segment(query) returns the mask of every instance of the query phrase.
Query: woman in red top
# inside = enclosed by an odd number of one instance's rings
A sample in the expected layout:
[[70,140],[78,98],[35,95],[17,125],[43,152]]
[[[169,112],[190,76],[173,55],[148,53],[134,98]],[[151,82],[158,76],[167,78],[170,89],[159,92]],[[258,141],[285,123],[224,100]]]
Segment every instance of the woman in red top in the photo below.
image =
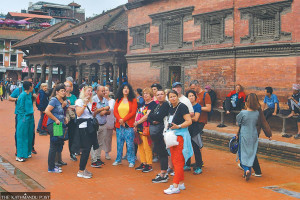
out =
[[116,96],[116,100],[114,108],[114,115],[116,119],[116,125],[115,123],[116,128],[117,144],[117,157],[113,165],[115,166],[121,164],[123,149],[124,142],[126,141],[127,147],[127,158],[129,163],[129,167],[134,167],[135,162],[134,149],[135,151],[134,144],[134,130],[133,130],[137,108],[137,101],[134,92],[132,88],[129,84],[123,84],[119,89]]
[[243,87],[239,84],[237,84],[236,87],[236,89],[230,92],[227,96],[224,102],[223,103],[223,107],[227,115],[228,114],[229,114],[231,110],[239,110],[239,111],[243,109],[244,108],[246,96],[244,92],[243,91]]

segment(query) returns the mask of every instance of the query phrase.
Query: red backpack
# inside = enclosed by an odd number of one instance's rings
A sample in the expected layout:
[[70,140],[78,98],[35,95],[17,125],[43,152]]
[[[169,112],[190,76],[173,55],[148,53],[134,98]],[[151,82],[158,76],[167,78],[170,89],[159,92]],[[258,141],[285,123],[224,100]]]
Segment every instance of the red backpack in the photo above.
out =
[[36,106],[38,107],[40,103],[40,95],[39,93],[36,99]]

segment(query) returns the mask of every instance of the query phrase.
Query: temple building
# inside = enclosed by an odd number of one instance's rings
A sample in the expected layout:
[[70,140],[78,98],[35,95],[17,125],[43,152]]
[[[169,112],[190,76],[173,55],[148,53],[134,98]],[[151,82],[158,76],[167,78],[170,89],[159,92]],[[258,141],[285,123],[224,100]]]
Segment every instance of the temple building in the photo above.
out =
[[209,85],[217,92],[219,99],[223,99],[228,92],[234,89],[235,85],[240,84],[244,87],[246,93],[255,92],[261,97],[265,94],[263,89],[268,86],[272,86],[282,103],[287,97],[291,95],[293,83],[300,83],[300,26],[297,20],[300,16],[300,1],[292,0],[193,0],[186,1],[182,0],[129,0],[126,6],[128,10],[128,45],[126,57],[128,64],[128,78],[134,87],[146,87],[155,82],[162,84],[164,88],[170,88],[173,82],[180,81],[184,84],[185,88],[189,87],[189,82],[195,79],[199,80],[202,86]]

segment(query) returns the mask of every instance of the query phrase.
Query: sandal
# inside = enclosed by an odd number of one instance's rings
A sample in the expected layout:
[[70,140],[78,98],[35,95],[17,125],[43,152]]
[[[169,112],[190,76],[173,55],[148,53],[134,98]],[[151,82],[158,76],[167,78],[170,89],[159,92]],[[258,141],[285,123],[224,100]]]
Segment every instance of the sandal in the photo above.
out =
[[247,182],[250,178],[251,174],[249,170],[247,170],[245,174],[245,179]]

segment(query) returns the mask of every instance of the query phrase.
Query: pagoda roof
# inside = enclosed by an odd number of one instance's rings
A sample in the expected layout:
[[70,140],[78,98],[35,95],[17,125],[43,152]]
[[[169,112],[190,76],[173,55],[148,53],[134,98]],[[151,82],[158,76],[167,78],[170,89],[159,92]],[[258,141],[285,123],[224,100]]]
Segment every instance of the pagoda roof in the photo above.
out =
[[39,43],[59,43],[52,40],[54,35],[56,35],[56,34],[72,27],[75,25],[75,22],[68,21],[64,21],[54,25],[35,34],[15,44],[15,45],[12,47],[17,49],[20,48],[28,47]]
[[118,7],[101,14],[94,17],[84,22],[82,22],[73,27],[58,34],[53,38],[56,41],[63,41],[68,40],[73,38],[77,38],[83,36],[87,34],[94,34],[98,33],[102,31],[127,31],[128,23],[128,17],[124,7],[124,5],[122,5]]

